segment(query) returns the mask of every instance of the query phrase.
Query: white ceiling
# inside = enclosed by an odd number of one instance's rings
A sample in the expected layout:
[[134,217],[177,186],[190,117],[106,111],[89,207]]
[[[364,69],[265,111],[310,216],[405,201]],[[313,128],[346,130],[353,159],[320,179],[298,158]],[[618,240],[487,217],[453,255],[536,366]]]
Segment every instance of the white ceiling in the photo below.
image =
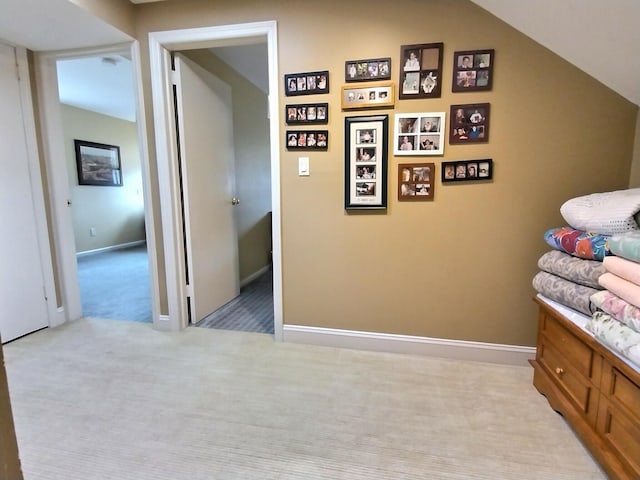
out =
[[[637,49],[640,44],[640,0],[531,0],[525,1],[503,0],[471,0],[475,3],[577,66],[636,105],[640,105],[640,56]],[[125,43],[131,40],[129,36],[109,25],[69,0],[0,0],[0,40],[36,51],[55,51]],[[83,101],[79,95],[71,99],[71,93],[87,95],[91,92],[99,94],[92,104],[106,103],[109,108],[115,106],[115,99],[132,99],[132,93],[125,90],[130,87],[131,73],[119,72],[129,80],[103,82],[112,91],[104,93],[99,81],[111,78],[115,72],[131,66],[125,59],[117,64],[117,68],[104,70],[107,66],[94,59],[88,69],[83,69],[70,61],[62,69],[60,81],[65,103],[81,106]],[[264,76],[256,76],[256,72],[267,72],[259,61],[266,61],[262,45],[217,48],[216,53],[266,92]],[[115,113],[101,112],[130,119],[133,111],[133,101],[128,112]],[[159,0],[129,0],[133,3],[145,3]],[[92,85],[89,93],[82,85]],[[75,84],[68,84],[70,78],[75,79]]]

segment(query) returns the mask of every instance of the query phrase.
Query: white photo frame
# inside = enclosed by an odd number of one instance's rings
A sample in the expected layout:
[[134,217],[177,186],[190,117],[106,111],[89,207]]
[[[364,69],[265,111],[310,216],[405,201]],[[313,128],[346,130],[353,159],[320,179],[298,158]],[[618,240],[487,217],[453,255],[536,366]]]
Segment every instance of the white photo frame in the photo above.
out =
[[394,143],[394,155],[399,156],[418,155],[422,156],[435,155],[444,155],[444,136],[446,112],[424,112],[419,113],[395,114],[394,124],[395,124],[393,141]]

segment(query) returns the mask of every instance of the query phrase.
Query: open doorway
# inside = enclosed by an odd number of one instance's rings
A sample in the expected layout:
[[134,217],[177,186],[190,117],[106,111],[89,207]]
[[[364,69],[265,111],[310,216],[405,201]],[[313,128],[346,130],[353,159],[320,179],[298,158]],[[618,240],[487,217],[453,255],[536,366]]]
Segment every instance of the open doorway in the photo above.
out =
[[268,77],[267,44],[263,41],[255,43],[178,52],[174,54],[173,66],[176,80],[176,107],[178,122],[185,233],[186,266],[190,288],[188,309],[191,323],[203,327],[274,334],[271,254],[271,233],[270,128],[268,114]]
[[164,235],[164,249],[168,282],[167,293],[169,316],[160,328],[178,330],[187,327],[191,320],[189,313],[190,275],[185,262],[185,238],[182,226],[182,203],[180,186],[176,182],[180,175],[180,163],[177,133],[174,127],[175,111],[172,93],[174,89],[172,77],[172,53],[205,48],[266,42],[268,54],[268,82],[269,86],[268,105],[270,177],[271,183],[271,219],[272,233],[270,241],[272,246],[274,334],[277,341],[282,339],[281,258],[280,227],[279,144],[279,124],[276,25],[274,21],[257,23],[172,31],[152,32],[149,39],[153,95],[159,189],[169,193],[161,199],[162,205],[161,209]]
[[128,51],[115,51],[75,58],[58,59],[56,63],[62,127],[64,138],[66,162],[72,205],[72,219],[78,278],[83,316],[106,319],[152,322],[148,256],[145,239],[144,204],[139,140],[137,134],[133,68]]

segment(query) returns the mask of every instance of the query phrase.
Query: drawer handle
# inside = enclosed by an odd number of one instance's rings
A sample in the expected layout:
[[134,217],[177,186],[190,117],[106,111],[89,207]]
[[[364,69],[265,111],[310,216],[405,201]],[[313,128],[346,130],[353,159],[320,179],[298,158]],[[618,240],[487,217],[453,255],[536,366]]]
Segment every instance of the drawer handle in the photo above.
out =
[[562,375],[564,373],[564,369],[560,367],[556,367],[555,371],[557,375]]

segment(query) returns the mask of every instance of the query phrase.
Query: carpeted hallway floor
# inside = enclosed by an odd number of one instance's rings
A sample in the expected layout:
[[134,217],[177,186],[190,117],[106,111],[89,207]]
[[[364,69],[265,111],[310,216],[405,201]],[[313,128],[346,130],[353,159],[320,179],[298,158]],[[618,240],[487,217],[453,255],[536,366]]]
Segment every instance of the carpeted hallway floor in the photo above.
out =
[[191,327],[181,332],[160,332],[140,323],[86,319],[24,337],[5,346],[5,359],[25,480],[602,480],[606,478],[561,418],[533,388],[531,368],[477,363],[416,356],[379,353],[274,342],[270,335]]
[[83,316],[88,317],[146,322],[152,322],[149,271],[148,259],[146,245],[141,245],[128,248],[108,251],[84,255],[80,255],[77,260],[79,281],[82,304]]

